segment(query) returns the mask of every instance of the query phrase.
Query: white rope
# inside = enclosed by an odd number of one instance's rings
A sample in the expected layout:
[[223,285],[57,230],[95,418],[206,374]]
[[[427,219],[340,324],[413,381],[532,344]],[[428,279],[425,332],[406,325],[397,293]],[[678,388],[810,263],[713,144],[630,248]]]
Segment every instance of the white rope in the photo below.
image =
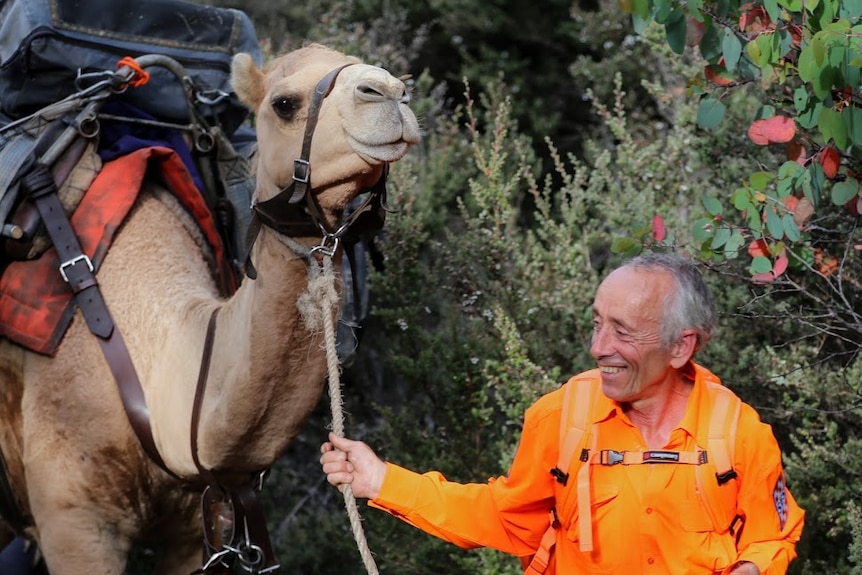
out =
[[[332,310],[341,304],[335,285],[335,277],[331,257],[323,257],[323,274],[310,270],[309,279],[309,294],[317,304],[315,307],[321,312],[323,321],[325,346],[328,370],[328,386],[332,418],[332,432],[339,437],[344,437],[344,417],[340,378],[340,366],[336,349],[336,338]],[[341,490],[355,540],[368,575],[378,575],[378,570],[366,540],[355,498],[349,484],[343,484]],[[317,323],[310,317],[306,316],[306,322]]]

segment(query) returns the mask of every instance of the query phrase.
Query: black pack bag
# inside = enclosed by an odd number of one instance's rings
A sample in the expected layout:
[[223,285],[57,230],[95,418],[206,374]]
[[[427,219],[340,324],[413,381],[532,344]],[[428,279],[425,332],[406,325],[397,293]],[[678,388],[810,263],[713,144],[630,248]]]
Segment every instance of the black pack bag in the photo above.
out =
[[[80,73],[89,74],[116,70],[119,59],[150,54],[162,54],[177,60],[190,75],[198,109],[219,121],[229,136],[247,118],[247,110],[236,98],[229,81],[231,61],[236,52],[249,52],[259,66],[263,61],[255,31],[248,16],[239,10],[220,8],[178,0],[0,0],[0,113],[14,119],[30,114],[77,91],[76,80]],[[188,96],[181,82],[169,70],[153,69],[148,84],[122,94],[130,104],[159,119],[181,123],[189,123]]]

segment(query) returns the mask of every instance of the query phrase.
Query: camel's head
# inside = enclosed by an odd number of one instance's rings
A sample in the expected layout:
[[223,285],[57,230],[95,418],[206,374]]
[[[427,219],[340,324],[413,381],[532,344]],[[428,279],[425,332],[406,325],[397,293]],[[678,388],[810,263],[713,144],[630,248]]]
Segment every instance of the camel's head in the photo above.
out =
[[274,60],[259,70],[248,55],[238,54],[233,61],[232,82],[238,96],[254,112],[258,143],[257,172],[257,200],[266,200],[293,183],[294,160],[300,157],[313,94],[321,79],[334,69],[350,64],[339,72],[329,93],[323,100],[313,135],[309,158],[311,187],[324,210],[341,210],[355,195],[379,181],[385,165],[403,158],[410,146],[419,142],[420,136],[417,120],[408,106],[409,96],[403,82],[379,67],[363,64],[358,60],[320,45],[310,45]]

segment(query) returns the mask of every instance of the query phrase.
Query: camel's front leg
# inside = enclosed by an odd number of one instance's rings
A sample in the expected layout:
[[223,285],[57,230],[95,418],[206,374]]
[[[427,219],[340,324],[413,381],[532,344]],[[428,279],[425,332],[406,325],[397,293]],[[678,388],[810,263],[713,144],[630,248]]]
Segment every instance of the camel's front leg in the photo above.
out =
[[104,523],[94,511],[81,508],[55,509],[46,516],[41,512],[36,520],[40,533],[40,546],[48,570],[51,575],[124,575],[128,552],[130,548],[130,542],[118,533],[116,526]]

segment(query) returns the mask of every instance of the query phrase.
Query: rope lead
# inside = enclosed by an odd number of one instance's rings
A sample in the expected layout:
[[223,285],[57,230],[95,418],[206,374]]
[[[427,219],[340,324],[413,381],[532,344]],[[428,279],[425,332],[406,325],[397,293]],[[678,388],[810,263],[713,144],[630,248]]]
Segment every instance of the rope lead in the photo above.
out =
[[[332,419],[332,431],[337,436],[344,437],[344,418],[340,379],[340,366],[336,350],[336,341],[332,310],[341,303],[335,288],[335,278],[331,257],[324,257],[322,282],[316,283],[319,288],[312,291],[317,300],[323,316],[324,332],[328,371],[328,386]],[[363,562],[369,575],[378,575],[377,567],[367,543],[355,498],[349,484],[344,484],[341,490],[353,533]]]

